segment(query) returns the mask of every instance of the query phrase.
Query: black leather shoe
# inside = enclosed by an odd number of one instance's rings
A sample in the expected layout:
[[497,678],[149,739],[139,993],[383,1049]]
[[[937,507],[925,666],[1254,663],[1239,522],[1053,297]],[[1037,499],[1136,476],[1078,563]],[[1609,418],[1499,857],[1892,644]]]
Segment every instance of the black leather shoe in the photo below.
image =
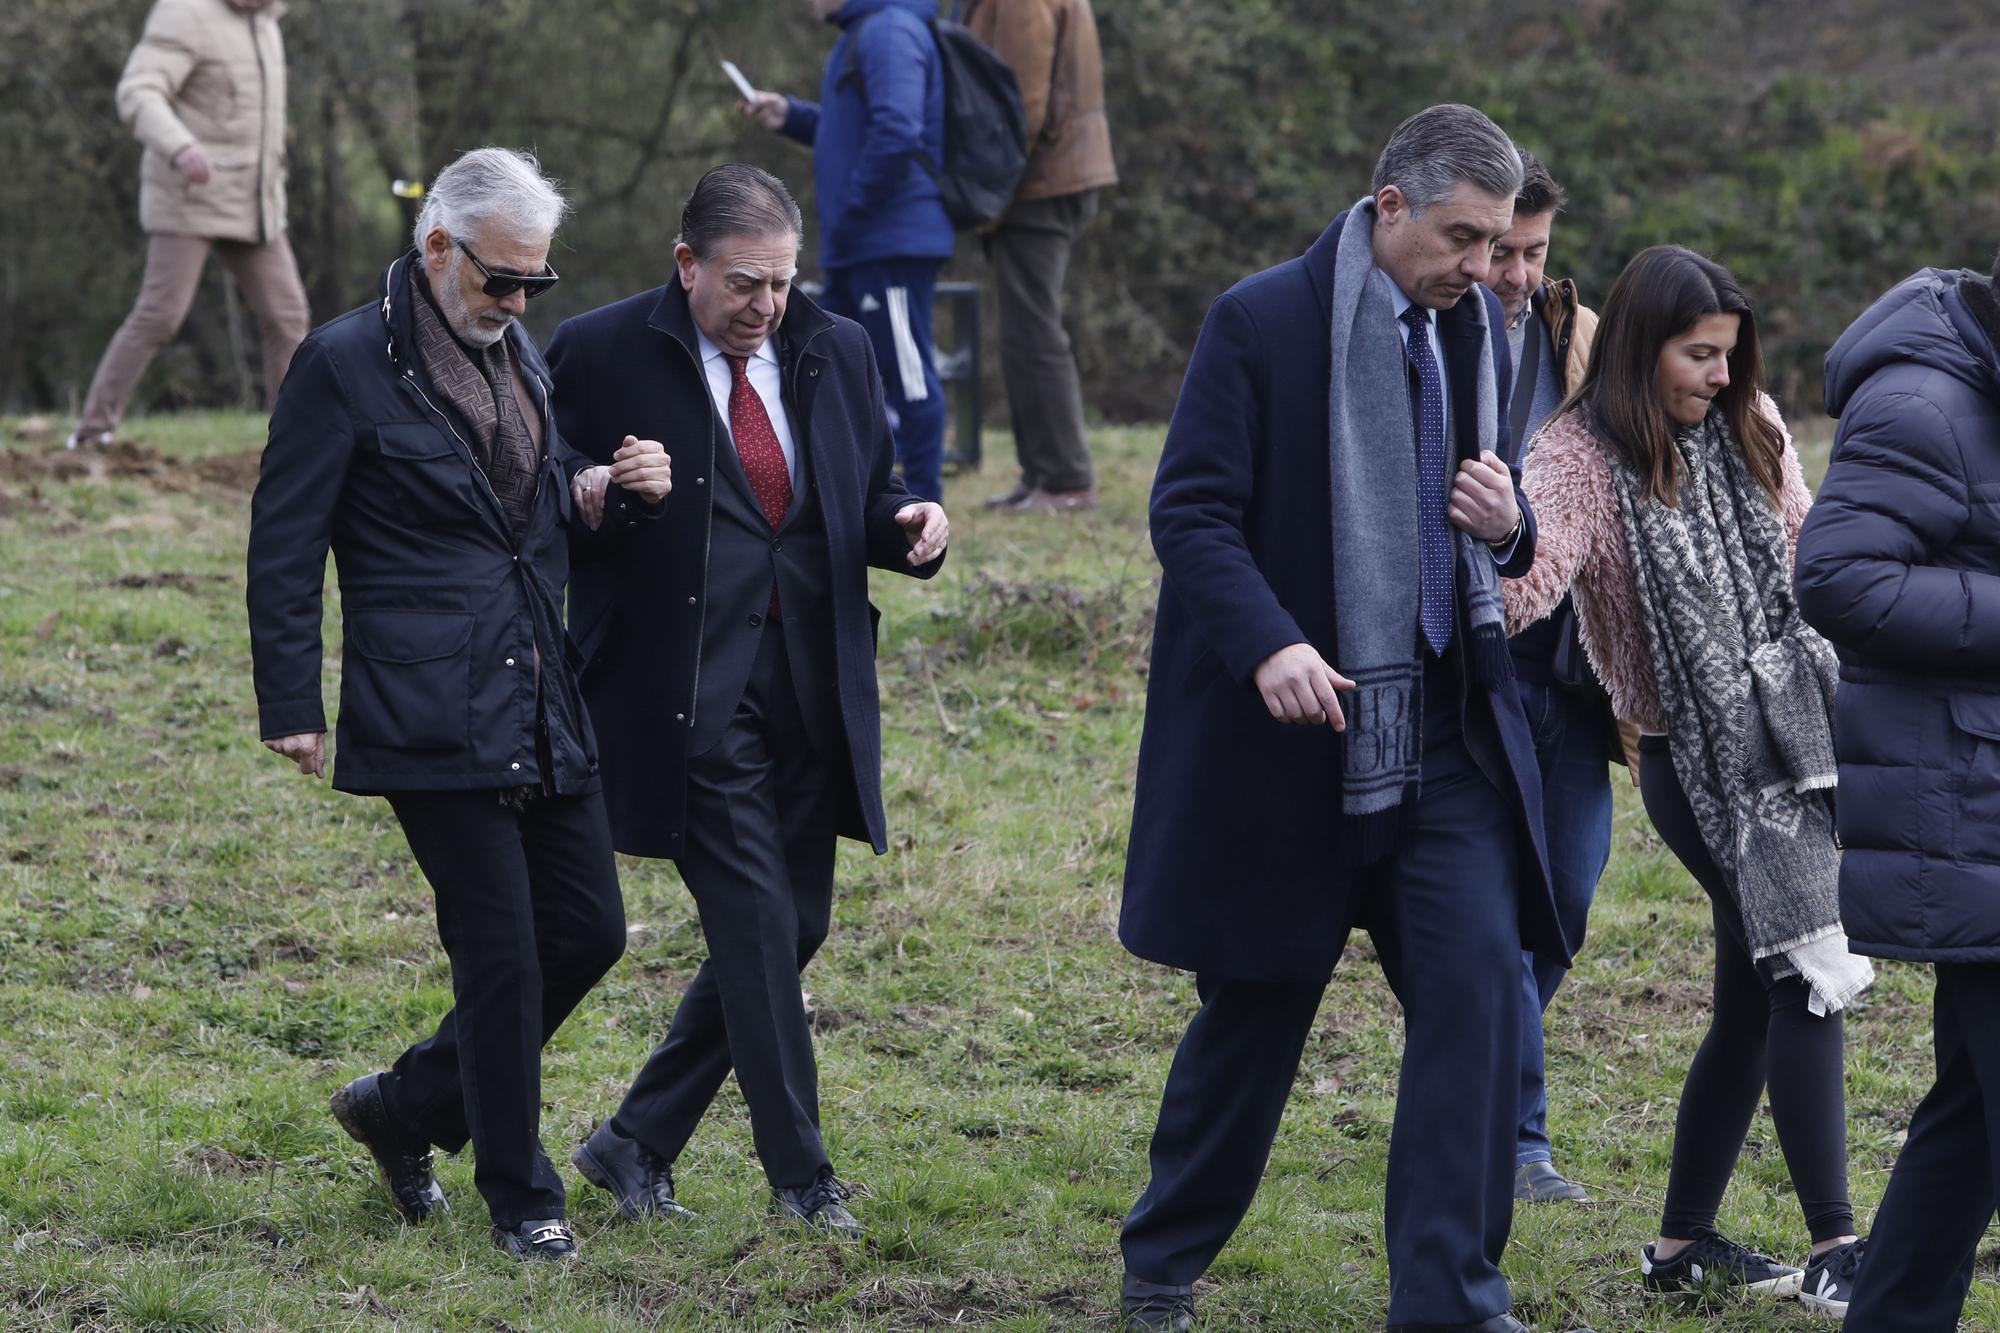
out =
[[380,1074],[368,1074],[351,1082],[333,1093],[329,1104],[333,1115],[344,1131],[370,1152],[397,1211],[408,1223],[423,1223],[436,1211],[450,1211],[447,1202],[433,1175],[433,1158],[428,1144],[411,1136],[390,1114],[379,1091]]
[[861,1239],[865,1234],[864,1228],[846,1207],[846,1193],[829,1168],[823,1168],[814,1181],[806,1186],[773,1189],[773,1212],[796,1221],[809,1228],[840,1239]]
[[695,1215],[676,1201],[674,1182],[669,1165],[638,1141],[616,1133],[607,1120],[572,1154],[572,1163],[585,1180],[613,1194],[623,1215],[633,1221],[649,1216],[690,1219]]
[[512,1228],[493,1227],[494,1241],[509,1257],[521,1262],[559,1262],[574,1259],[579,1253],[575,1237],[564,1219],[527,1220]]
[[1128,1333],[1187,1333],[1193,1326],[1195,1304],[1192,1286],[1152,1283],[1128,1276],[1124,1279],[1122,1293],[1122,1328]]

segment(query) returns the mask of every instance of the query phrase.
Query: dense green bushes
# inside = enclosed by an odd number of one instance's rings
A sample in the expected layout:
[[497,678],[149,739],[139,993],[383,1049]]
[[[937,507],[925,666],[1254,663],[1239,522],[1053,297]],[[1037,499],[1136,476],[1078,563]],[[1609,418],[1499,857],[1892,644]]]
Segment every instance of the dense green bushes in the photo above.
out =
[[[1991,131],[2000,55],[1974,0],[1908,7],[1875,0],[1657,4],[1578,0],[1565,7],[1504,1],[1478,7],[1336,0],[1097,0],[1122,177],[1076,260],[1074,320],[1093,404],[1112,417],[1162,418],[1207,301],[1244,272],[1299,252],[1339,209],[1363,192],[1376,147],[1400,116],[1432,100],[1472,100],[1547,158],[1573,198],[1555,262],[1598,298],[1631,252],[1662,239],[1692,244],[1729,262],[1759,304],[1775,378],[1795,412],[1817,399],[1818,362],[1831,338],[1883,287],[1922,263],[1983,264],[2000,238],[2000,154]],[[454,151],[488,141],[535,146],[581,204],[558,253],[565,284],[535,311],[537,325],[660,281],[681,198],[703,166],[744,156],[779,170],[811,205],[807,155],[740,120],[714,60],[728,55],[765,86],[811,93],[830,37],[799,0],[606,0],[583,6],[516,0],[291,0],[293,230],[317,318],[361,302],[408,220],[388,181],[427,175]],[[140,255],[135,216],[137,150],[113,117],[110,91],[148,0],[12,0],[0,14],[0,140],[9,144],[0,205],[0,408],[71,408],[136,287]],[[249,394],[253,340],[223,300],[218,272],[183,336],[141,390],[151,404],[234,401]],[[983,276],[976,243],[966,242],[957,275]]]

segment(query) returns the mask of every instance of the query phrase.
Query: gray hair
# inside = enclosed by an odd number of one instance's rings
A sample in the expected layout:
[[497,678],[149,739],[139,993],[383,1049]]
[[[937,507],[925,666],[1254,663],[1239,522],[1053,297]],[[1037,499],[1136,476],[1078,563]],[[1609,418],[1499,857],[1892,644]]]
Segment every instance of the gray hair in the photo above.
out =
[[495,225],[516,239],[551,237],[570,208],[557,183],[543,174],[538,159],[530,152],[489,146],[466,152],[443,169],[432,182],[414,226],[413,240],[420,251],[430,230],[441,227],[455,239],[479,240]]
[[751,164],[727,163],[712,168],[700,179],[683,209],[680,238],[699,257],[706,255],[715,243],[733,237],[767,237],[789,235],[796,240],[803,236],[802,210],[780,178]]
[[1523,184],[1523,168],[1519,152],[1509,136],[1481,111],[1463,104],[1440,104],[1428,108],[1404,120],[1394,131],[1376,163],[1372,181],[1373,194],[1393,184],[1407,200],[1414,214],[1451,198],[1462,181],[1490,194],[1514,200]]

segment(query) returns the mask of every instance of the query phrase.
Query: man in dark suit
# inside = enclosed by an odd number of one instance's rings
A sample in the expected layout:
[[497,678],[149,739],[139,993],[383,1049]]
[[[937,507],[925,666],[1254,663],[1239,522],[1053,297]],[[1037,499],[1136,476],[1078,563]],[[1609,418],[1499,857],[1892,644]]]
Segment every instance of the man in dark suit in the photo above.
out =
[[614,844],[623,853],[674,859],[697,905],[710,953],[620,1108],[574,1154],[580,1172],[615,1195],[628,1216],[679,1214],[670,1167],[732,1068],[743,1091],[776,1209],[824,1232],[859,1234],[820,1137],[815,1061],[797,976],[828,933],[836,835],[887,848],[880,780],[880,725],[867,571],[871,566],[929,578],[941,565],[949,527],[941,506],[913,497],[891,471],[895,446],[867,332],[791,291],[802,231],[799,210],[781,181],[754,167],[730,164],[709,171],[686,204],[672,282],[564,323],[550,345],[558,423],[581,452],[608,460],[637,436],[665,441],[679,485],[657,525],[607,527],[613,540],[582,544],[572,585],[571,626],[585,659],[582,693],[599,731]]
[[548,373],[518,321],[528,301],[557,282],[546,256],[566,203],[527,155],[491,147],[467,153],[438,173],[414,228],[415,248],[385,271],[377,298],[313,331],[298,350],[278,396],[251,511],[247,601],[263,743],[314,777],[326,768],[321,690],[322,592],[329,546],[339,569],[344,636],[335,787],[387,797],[435,894],[437,929],[450,960],[454,1006],[433,1035],[407,1050],[388,1071],[355,1079],[332,1095],[334,1116],[374,1157],[400,1215],[419,1223],[445,1204],[432,1172],[432,1147],[476,1149],[475,1181],[490,1210],[498,1243],[517,1260],[556,1260],[575,1254],[562,1183],[539,1143],[541,1046],[624,950],[624,919],[591,733],[571,671],[560,611],[575,498],[616,493],[621,524],[647,519],[671,487],[668,460],[658,442],[633,440],[610,466],[597,468],[566,446],[551,415]]
[[1324,987],[1354,924],[1368,927],[1406,1015],[1406,1040],[1385,1199],[1391,1329],[1519,1331],[1498,1262],[1511,1222],[1523,944],[1567,957],[1547,889],[1535,755],[1493,611],[1498,576],[1524,573],[1534,556],[1534,525],[1507,465],[1506,392],[1513,380],[1500,305],[1481,285],[1493,243],[1508,230],[1522,169],[1511,140],[1476,109],[1441,105],[1399,125],[1376,165],[1373,193],[1337,219],[1303,257],[1244,280],[1212,305],[1185,379],[1152,493],[1151,528],[1163,573],[1120,930],[1136,955],[1195,972],[1202,1003],[1175,1055],[1151,1149],[1152,1180],[1124,1225],[1125,1319],[1131,1329],[1188,1329],[1193,1287],[1243,1217],[1259,1182]]

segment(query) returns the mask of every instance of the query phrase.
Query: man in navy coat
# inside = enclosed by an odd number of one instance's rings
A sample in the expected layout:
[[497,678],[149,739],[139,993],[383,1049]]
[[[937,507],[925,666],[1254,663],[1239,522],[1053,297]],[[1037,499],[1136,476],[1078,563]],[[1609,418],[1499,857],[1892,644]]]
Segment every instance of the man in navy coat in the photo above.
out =
[[[1354,924],[1368,927],[1406,1016],[1406,1040],[1385,1204],[1392,1329],[1520,1331],[1498,1263],[1510,1226],[1520,1027],[1520,947],[1568,956],[1548,892],[1533,744],[1489,617],[1475,615],[1481,582],[1525,572],[1534,557],[1534,523],[1506,464],[1506,389],[1513,380],[1500,305],[1483,286],[1493,242],[1508,230],[1522,167],[1509,137],[1473,108],[1443,105],[1400,125],[1376,165],[1373,195],[1337,219],[1303,257],[1246,279],[1212,305],[1185,379],[1153,489],[1150,530],[1164,571],[1119,933],[1138,956],[1195,972],[1202,1004],[1175,1055],[1151,1149],[1152,1180],[1123,1227],[1125,1323],[1133,1329],[1187,1329],[1193,1288],[1242,1218],[1256,1190],[1325,985]],[[1408,690],[1384,690],[1400,664],[1357,662],[1364,642],[1394,621],[1390,656],[1411,663]],[[1390,466],[1413,479],[1382,505],[1355,510],[1349,489],[1378,485]],[[1378,366],[1368,404],[1343,366]],[[1401,425],[1385,432],[1343,429],[1370,412]],[[1404,741],[1383,742],[1405,711],[1419,719]],[[1385,789],[1358,789],[1400,762],[1407,770]]]
[[661,287],[567,321],[550,344],[557,422],[582,454],[610,462],[643,438],[664,441],[677,485],[657,523],[626,525],[621,493],[598,486],[584,501],[608,538],[580,543],[572,580],[570,627],[585,661],[579,685],[597,732],[613,841],[619,852],[674,859],[698,909],[709,955],[682,998],[668,1031],[619,1107],[572,1159],[586,1178],[612,1192],[627,1215],[679,1215],[670,1167],[732,1069],[743,1092],[776,1208],[823,1232],[858,1234],[820,1133],[816,1067],[798,977],[829,931],[836,836],[851,836],[886,851],[869,566],[927,578],[940,567],[949,530],[943,508],[912,495],[891,472],[893,448],[880,379],[865,331],[791,291],[801,236],[800,211],[781,181],[754,167],[728,163],[704,175],[684,210],[674,278]]

